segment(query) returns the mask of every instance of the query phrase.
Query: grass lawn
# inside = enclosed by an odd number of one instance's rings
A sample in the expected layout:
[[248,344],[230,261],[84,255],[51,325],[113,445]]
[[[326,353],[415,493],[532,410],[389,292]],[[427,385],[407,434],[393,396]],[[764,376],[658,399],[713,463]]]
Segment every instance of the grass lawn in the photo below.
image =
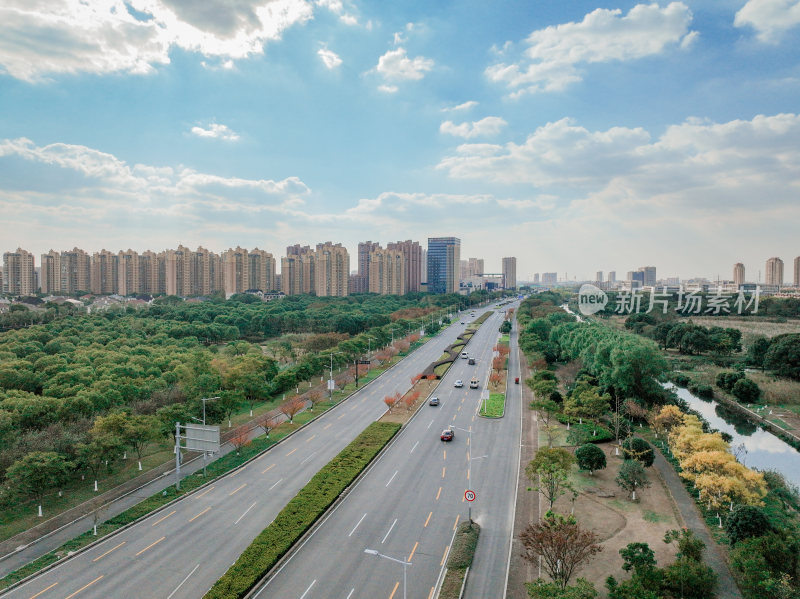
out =
[[502,393],[492,392],[488,400],[481,405],[480,415],[490,418],[501,418],[504,414],[505,394]]

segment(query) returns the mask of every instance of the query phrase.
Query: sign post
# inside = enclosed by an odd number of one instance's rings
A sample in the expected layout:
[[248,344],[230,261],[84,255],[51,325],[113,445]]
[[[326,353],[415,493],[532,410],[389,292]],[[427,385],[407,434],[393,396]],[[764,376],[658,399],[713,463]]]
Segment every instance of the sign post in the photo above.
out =
[[466,490],[464,496],[465,498],[470,504],[468,508],[468,518],[470,523],[472,523],[471,514],[471,504],[476,498],[476,493],[471,490]]
[[[200,451],[204,453],[204,470],[205,468],[205,454],[208,452],[214,453],[219,452],[220,446],[220,433],[219,426],[215,426],[196,424],[188,424],[182,425],[176,421],[176,430],[175,435],[176,443],[175,448],[176,470],[176,490],[180,490],[180,476],[181,450]],[[184,441],[184,446],[181,445],[181,437]],[[182,437],[181,433],[181,428],[185,431]]]

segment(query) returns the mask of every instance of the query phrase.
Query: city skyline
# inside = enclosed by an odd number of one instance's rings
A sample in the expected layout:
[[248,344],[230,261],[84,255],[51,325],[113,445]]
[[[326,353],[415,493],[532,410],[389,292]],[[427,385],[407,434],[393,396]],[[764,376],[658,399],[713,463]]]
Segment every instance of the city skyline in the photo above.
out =
[[[0,178],[0,232],[8,248],[25,247],[36,256],[92,238],[91,253],[113,245],[145,249],[174,238],[187,247],[283,247],[302,239],[336,239],[352,250],[364,237],[413,240],[458,233],[464,256],[482,256],[489,265],[515,255],[520,281],[546,269],[590,281],[597,269],[625,272],[639,264],[657,264],[660,272],[712,278],[729,276],[732,254],[752,271],[769,256],[796,256],[794,225],[800,215],[794,192],[800,182],[800,117],[797,113],[800,26],[790,3],[741,0],[735,4],[705,0],[647,3],[622,0],[601,8],[596,2],[546,3],[454,1],[449,3],[370,4],[348,0],[281,0],[279,11],[263,0],[230,4],[210,0],[204,12],[166,0],[98,3],[57,1],[48,7],[12,0],[0,8]],[[49,44],[25,43],[46,35]]]

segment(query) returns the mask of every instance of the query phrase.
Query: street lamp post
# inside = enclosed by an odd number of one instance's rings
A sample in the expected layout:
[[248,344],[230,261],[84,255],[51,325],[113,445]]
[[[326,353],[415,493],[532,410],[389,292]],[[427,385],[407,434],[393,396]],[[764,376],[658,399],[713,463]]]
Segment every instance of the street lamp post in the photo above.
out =
[[[209,398],[201,398],[203,409],[203,418],[202,423],[204,427],[206,424],[206,401],[220,400],[220,397],[213,397]],[[206,477],[207,453],[204,449],[203,454],[203,474],[204,478]]]
[[330,360],[330,366],[328,386],[329,392],[329,401],[332,402],[332,394],[333,388],[332,384],[333,378],[332,372],[333,362],[333,355],[344,353],[342,352],[329,352]]
[[377,556],[403,565],[403,599],[407,599],[407,593],[406,589],[407,583],[407,567],[413,564],[407,561],[394,558],[383,554],[373,549],[365,548],[364,553]]

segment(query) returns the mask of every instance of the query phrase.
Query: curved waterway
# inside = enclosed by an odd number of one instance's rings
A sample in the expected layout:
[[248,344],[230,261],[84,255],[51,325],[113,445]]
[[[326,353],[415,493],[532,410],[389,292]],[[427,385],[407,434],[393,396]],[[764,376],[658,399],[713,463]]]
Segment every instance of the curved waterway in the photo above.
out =
[[713,400],[703,400],[686,389],[670,383],[664,386],[672,390],[694,410],[701,414],[709,423],[711,427],[732,435],[731,448],[743,446],[747,453],[739,452],[739,461],[747,466],[761,470],[773,469],[781,472],[787,480],[795,485],[800,486],[800,453],[781,439]]

